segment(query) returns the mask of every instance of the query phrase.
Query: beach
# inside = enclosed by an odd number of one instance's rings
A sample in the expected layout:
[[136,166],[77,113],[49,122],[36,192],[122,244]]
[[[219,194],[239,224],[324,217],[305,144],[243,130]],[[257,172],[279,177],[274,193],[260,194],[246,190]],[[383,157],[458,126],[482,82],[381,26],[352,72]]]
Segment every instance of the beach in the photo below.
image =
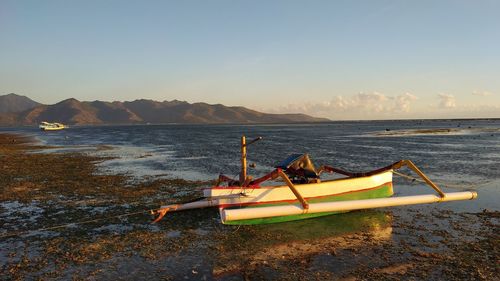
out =
[[500,47],[500,1],[237,1],[32,1],[0,0],[0,281],[23,280],[293,280],[368,280],[475,280],[500,281]]
[[[100,163],[113,160],[111,156],[98,156],[77,151],[50,152],[54,147],[40,143],[24,134],[1,133],[0,138],[0,225],[0,280],[48,279],[105,280],[114,279],[137,280],[333,280],[493,280],[500,276],[499,261],[500,215],[498,210],[463,211],[437,207],[408,207],[361,211],[315,219],[273,225],[253,226],[225,226],[220,223],[217,211],[212,209],[187,211],[168,215],[157,224],[151,224],[153,217],[148,212],[164,204],[199,198],[199,189],[212,185],[213,181],[157,177],[144,177],[139,180],[126,173],[111,174],[98,172]],[[95,151],[112,151],[112,147],[95,145]]]

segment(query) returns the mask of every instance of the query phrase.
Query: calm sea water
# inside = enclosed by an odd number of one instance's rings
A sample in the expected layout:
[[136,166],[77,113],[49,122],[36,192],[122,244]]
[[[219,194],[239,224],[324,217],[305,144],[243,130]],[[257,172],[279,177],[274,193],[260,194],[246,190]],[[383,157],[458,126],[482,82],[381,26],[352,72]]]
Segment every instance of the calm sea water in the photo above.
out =
[[[324,124],[264,125],[164,125],[120,126],[88,126],[74,127],[58,132],[42,132],[34,128],[14,129],[21,132],[32,134],[43,143],[59,147],[48,152],[75,150],[117,158],[101,163],[100,167],[103,173],[125,173],[137,178],[145,176],[156,176],[194,180],[215,179],[220,172],[236,178],[239,170],[239,144],[241,135],[246,135],[249,140],[260,135],[264,139],[250,146],[248,154],[249,163],[255,163],[256,167],[248,172],[256,177],[268,172],[278,163],[292,153],[308,153],[317,166],[325,164],[353,171],[366,171],[388,165],[401,159],[410,159],[435,181],[456,189],[478,189],[480,194],[479,206],[492,209],[498,209],[497,201],[500,197],[500,120],[425,120],[420,121],[387,121],[335,122]],[[102,145],[111,146],[112,149],[95,149]]]

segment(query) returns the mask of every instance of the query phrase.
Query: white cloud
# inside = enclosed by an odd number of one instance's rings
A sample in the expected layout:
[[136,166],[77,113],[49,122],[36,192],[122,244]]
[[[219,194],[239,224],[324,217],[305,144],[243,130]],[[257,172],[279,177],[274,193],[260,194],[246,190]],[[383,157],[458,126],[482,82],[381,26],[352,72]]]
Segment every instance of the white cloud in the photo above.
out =
[[410,106],[412,102],[418,99],[417,97],[409,93],[404,93],[406,94],[399,95],[395,97],[395,107],[394,111],[406,112],[410,112]]
[[371,93],[360,93],[354,96],[350,102],[350,105],[355,108],[361,108],[378,113],[386,111],[384,102],[388,100],[388,97],[382,94],[377,92]]
[[454,96],[450,94],[440,93],[438,95],[440,101],[439,102],[439,106],[442,108],[455,108],[456,106],[456,100]]
[[367,119],[390,118],[396,114],[407,113],[411,112],[411,104],[418,98],[410,93],[403,94],[396,96],[388,96],[378,92],[364,93],[362,92],[352,96],[335,96],[329,101],[325,101],[314,103],[291,103],[280,107],[264,111],[279,113],[303,113],[315,116],[322,116],[334,119]]
[[421,99],[410,93],[406,93],[395,96],[391,96],[376,92],[370,93],[359,93],[354,95],[346,96],[338,95],[327,101],[292,103],[270,109],[258,109],[265,112],[280,113],[304,113],[312,116],[329,118],[333,120],[363,120],[386,119],[411,118],[500,118],[500,104],[492,102],[487,104],[467,103],[463,102],[458,104],[454,95],[443,93],[437,94],[438,100],[438,104],[424,105],[427,100],[423,100],[419,105],[415,102]]
[[492,94],[491,92],[487,91],[474,91],[473,90],[472,95],[477,96],[483,96],[481,97],[491,96]]

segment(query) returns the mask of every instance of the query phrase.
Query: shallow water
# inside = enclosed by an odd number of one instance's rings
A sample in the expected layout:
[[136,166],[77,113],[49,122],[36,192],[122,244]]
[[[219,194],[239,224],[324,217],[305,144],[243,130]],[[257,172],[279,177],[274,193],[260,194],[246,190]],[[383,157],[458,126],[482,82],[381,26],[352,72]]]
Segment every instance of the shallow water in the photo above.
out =
[[[14,131],[32,135],[42,143],[53,147],[40,153],[61,153],[74,151],[112,158],[97,164],[101,173],[110,174],[126,174],[139,181],[154,178],[180,178],[190,180],[213,180],[221,173],[237,179],[239,170],[239,137],[245,133],[248,141],[260,135],[264,139],[248,147],[248,162],[256,164],[256,168],[249,168],[249,174],[257,177],[269,172],[282,160],[292,153],[308,153],[317,167],[324,164],[353,171],[366,171],[388,165],[401,159],[410,159],[444,189],[449,191],[476,190],[480,197],[473,202],[458,202],[444,205],[456,210],[476,212],[484,209],[500,210],[500,162],[500,120],[431,120],[409,121],[391,121],[335,122],[324,124],[257,125],[159,125],[125,126],[76,126],[64,131],[44,132],[31,128],[21,128]],[[412,183],[395,175],[395,192],[399,195],[424,194],[433,191],[421,183]],[[407,170],[401,170],[408,175],[412,173]]]
[[[309,153],[316,165],[326,164],[354,171],[364,171],[384,166],[402,159],[410,159],[436,181],[471,188],[481,188],[489,183],[500,179],[500,120],[426,120],[422,121],[392,121],[336,122],[325,124],[265,125],[168,125],[72,127],[68,130],[55,132],[43,132],[33,129],[18,129],[18,131],[32,134],[45,145],[58,146],[45,152],[79,151],[115,158],[98,164],[103,172],[128,174],[140,178],[146,176],[160,176],[193,180],[208,180],[216,178],[219,172],[236,178],[239,171],[239,138],[244,133],[248,140],[261,135],[264,139],[249,147],[248,162],[256,164],[256,168],[250,169],[248,173],[258,176],[270,171],[275,165],[292,153]],[[433,134],[433,129],[439,133]]]

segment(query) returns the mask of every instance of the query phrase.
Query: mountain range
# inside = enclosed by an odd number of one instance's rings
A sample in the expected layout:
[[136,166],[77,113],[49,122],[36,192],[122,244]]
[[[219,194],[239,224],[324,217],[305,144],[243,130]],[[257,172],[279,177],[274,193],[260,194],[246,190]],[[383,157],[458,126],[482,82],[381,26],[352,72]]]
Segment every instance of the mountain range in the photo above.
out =
[[58,122],[71,125],[128,124],[160,124],[164,123],[221,124],[233,123],[237,124],[248,123],[284,123],[307,122],[324,122],[330,120],[323,118],[318,118],[302,114],[274,114],[264,113],[238,106],[225,106],[221,104],[193,103],[175,100],[162,102],[144,99],[123,102],[117,101],[112,102],[96,101],[79,101],[73,98],[67,99],[52,105],[45,105],[34,101],[27,97],[14,94],[0,96],[0,125],[6,126],[23,125],[34,125],[43,121]]
[[15,112],[19,112],[27,110],[35,107],[41,104],[25,96],[21,96],[11,93],[11,94],[0,96],[0,114],[2,113]]

